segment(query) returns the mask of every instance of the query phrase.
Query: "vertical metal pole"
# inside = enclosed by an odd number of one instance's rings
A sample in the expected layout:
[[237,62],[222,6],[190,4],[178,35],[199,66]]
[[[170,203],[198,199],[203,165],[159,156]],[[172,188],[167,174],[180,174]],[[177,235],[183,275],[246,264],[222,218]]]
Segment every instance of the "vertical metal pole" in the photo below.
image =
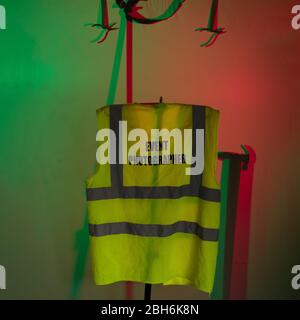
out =
[[144,300],[148,301],[151,300],[151,293],[152,285],[150,284],[145,284]]
[[[126,36],[126,97],[127,103],[132,103],[133,97],[133,54],[132,50],[133,38],[133,26],[132,21],[128,18],[127,17]],[[127,282],[125,286],[125,291],[126,299],[128,300],[132,300],[133,298],[133,283],[131,282]]]
[[126,50],[126,65],[127,73],[126,71],[127,91],[127,103],[132,103],[133,97],[133,25],[132,21],[128,18],[127,19],[127,29]]

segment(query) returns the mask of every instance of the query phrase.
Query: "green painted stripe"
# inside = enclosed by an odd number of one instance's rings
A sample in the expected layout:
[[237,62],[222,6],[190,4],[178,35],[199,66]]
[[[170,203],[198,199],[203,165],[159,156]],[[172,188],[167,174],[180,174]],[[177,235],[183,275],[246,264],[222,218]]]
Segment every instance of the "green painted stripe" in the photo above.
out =
[[219,243],[217,263],[215,279],[213,293],[212,291],[211,298],[213,300],[219,300],[224,299],[224,272],[225,250],[226,227],[227,211],[228,189],[230,165],[230,159],[225,159],[222,166],[221,189],[221,215],[220,226]]

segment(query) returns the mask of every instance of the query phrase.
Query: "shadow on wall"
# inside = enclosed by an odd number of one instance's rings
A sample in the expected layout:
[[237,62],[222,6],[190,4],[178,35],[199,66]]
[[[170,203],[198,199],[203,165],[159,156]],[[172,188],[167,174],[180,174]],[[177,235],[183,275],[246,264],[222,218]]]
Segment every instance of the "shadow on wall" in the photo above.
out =
[[84,276],[87,259],[88,250],[89,246],[88,216],[86,212],[82,229],[81,229],[75,233],[75,242],[74,249],[77,254],[74,269],[72,280],[72,284],[70,296],[71,299],[75,300],[79,298],[80,292],[81,287]]
[[[73,273],[71,289],[70,298],[73,299],[78,299],[80,294],[80,290],[84,276],[85,269],[89,244],[89,240],[88,219],[88,215],[86,211],[82,228],[75,233],[75,243],[74,248],[76,252],[76,259]],[[119,11],[120,17],[120,30],[119,30],[115,54],[111,77],[109,90],[107,99],[105,104],[113,104],[115,99],[117,88],[120,72],[120,68],[123,52],[125,38],[126,28],[126,18],[124,15],[122,10]],[[100,23],[102,11],[99,11],[98,23]]]

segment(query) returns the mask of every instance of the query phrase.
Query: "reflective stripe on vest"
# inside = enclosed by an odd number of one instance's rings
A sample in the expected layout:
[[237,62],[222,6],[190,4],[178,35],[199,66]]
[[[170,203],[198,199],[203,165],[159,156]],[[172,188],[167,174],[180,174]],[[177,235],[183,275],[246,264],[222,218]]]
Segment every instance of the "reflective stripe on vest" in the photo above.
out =
[[127,234],[142,236],[147,237],[167,237],[179,232],[184,233],[193,234],[197,236],[201,239],[207,241],[218,241],[218,229],[214,229],[204,228],[193,222],[180,221],[170,225],[158,225],[154,224],[148,225],[142,224],[124,223],[112,223],[97,225],[93,224],[89,224],[89,232],[91,236],[99,237],[108,235]]

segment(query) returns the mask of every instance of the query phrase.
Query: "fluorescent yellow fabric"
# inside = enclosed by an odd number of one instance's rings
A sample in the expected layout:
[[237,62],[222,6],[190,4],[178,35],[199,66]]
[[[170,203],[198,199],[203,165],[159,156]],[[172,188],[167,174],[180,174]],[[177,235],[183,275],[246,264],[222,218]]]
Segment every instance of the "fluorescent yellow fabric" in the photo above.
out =
[[[123,233],[98,236],[90,235],[92,263],[93,273],[96,285],[105,285],[120,281],[133,281],[153,284],[176,285],[192,285],[200,290],[210,293],[213,287],[217,254],[218,242],[205,240],[195,234],[182,232],[176,232],[168,236],[145,236]],[[115,223],[126,223],[149,226],[158,225],[173,225],[179,222],[194,223],[207,230],[218,229],[220,221],[220,202],[205,200],[198,196],[184,196],[177,198],[118,198],[88,199],[88,214],[89,224],[99,226]],[[122,106],[122,120],[128,122],[128,131],[135,128],[144,128],[150,135],[150,130],[154,128],[178,129],[191,129],[193,125],[193,108],[200,108],[196,106],[178,104],[133,104]],[[186,164],[146,166],[138,166],[126,164],[122,167],[123,187],[178,187],[189,184],[191,177],[185,174]],[[215,176],[217,153],[217,139],[219,112],[209,107],[205,107],[205,136],[204,171],[202,175],[202,185],[206,188],[218,190],[219,186]],[[98,188],[111,187],[111,165],[97,165],[96,174],[87,181],[87,189],[92,191]],[[99,129],[110,128],[110,110],[116,106],[104,106],[97,111]]]

